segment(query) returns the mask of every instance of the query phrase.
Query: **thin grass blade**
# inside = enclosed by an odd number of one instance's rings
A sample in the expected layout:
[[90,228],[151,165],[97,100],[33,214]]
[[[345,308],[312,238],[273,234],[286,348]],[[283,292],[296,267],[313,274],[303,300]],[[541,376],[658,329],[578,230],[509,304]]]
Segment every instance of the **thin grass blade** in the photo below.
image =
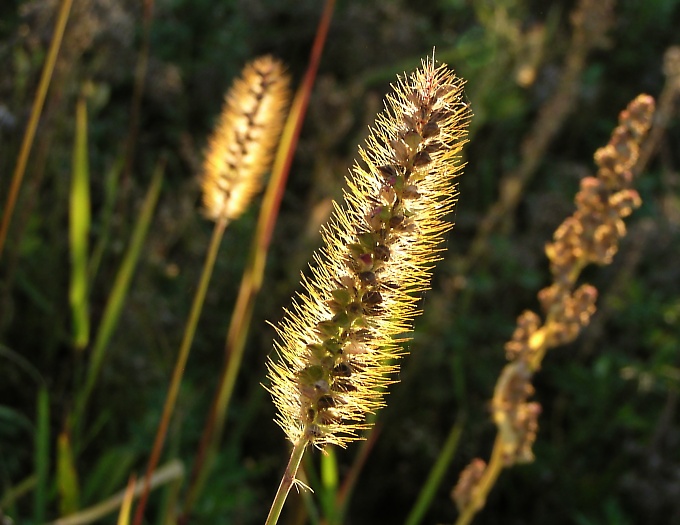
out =
[[87,137],[87,112],[85,99],[81,97],[78,101],[76,112],[76,130],[70,191],[69,228],[69,235],[71,266],[71,277],[69,295],[73,324],[73,342],[76,350],[82,351],[88,345],[90,328],[89,323],[88,290],[88,240],[91,222],[90,203],[88,148]]
[[16,167],[13,176],[9,194],[5,205],[0,223],[0,258],[3,251],[11,220],[16,204],[37,128],[60,48],[63,36],[70,12],[73,0],[62,0],[50,46],[37,91],[34,100],[28,125],[24,135]]
[[79,484],[77,476],[71,443],[71,439],[68,433],[63,432],[58,436],[57,453],[57,487],[59,495],[59,506],[60,514],[67,515],[76,512],[79,507]]
[[118,322],[143,245],[159,197],[165,168],[165,161],[161,160],[157,164],[150,186],[146,194],[141,210],[134,227],[130,243],[116,277],[106,305],[93,347],[85,384],[80,394],[73,423],[76,430],[84,414],[88,399],[97,381],[109,342]]
[[417,500],[408,516],[404,525],[417,525],[421,523],[424,516],[431,504],[457,450],[464,425],[465,418],[462,414],[457,420],[450,432],[439,456],[419,494]]
[[[47,525],[85,525],[91,523],[99,523],[102,518],[115,511],[121,507],[126,494],[126,488],[105,500],[93,506],[76,513],[48,523]],[[181,462],[176,459],[156,470],[151,481],[151,485],[152,489],[170,482],[181,480],[184,475],[184,468]],[[139,496],[142,489],[141,484],[136,484],[133,493],[133,499]]]
[[90,257],[88,269],[88,283],[91,288],[95,280],[105,251],[109,242],[117,195],[118,193],[120,178],[124,163],[124,156],[121,154],[106,173],[104,184],[104,202],[99,223],[99,230],[97,233],[97,241]]
[[327,522],[331,525],[339,524],[339,514],[336,505],[336,499],[339,483],[337,459],[334,447],[330,446],[325,449],[325,454],[321,454],[320,469],[322,488],[320,495],[321,502],[323,506],[324,514]]
[[43,386],[38,390],[37,409],[37,419],[35,443],[35,468],[37,479],[34,495],[34,519],[36,523],[44,523],[47,505],[47,493],[49,470],[49,456],[50,442],[49,421],[50,417],[49,412],[49,394],[47,388]]

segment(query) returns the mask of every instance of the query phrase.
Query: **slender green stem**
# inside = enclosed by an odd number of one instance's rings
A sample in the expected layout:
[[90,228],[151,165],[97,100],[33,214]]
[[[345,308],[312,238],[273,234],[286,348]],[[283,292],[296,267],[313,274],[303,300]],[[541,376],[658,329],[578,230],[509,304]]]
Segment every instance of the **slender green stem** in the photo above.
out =
[[302,439],[295,444],[291,456],[281,481],[266,521],[264,525],[275,525],[278,521],[284,504],[287,498],[289,492],[293,484],[308,442],[307,440]]
[[37,478],[37,485],[34,494],[34,518],[36,523],[40,523],[44,522],[48,498],[47,499],[50,465],[50,434],[49,423],[50,415],[49,392],[46,386],[42,385],[38,391],[37,408],[37,419],[35,445],[35,466]]
[[13,175],[12,182],[0,225],[0,258],[3,251],[12,215],[14,210],[32,146],[39,120],[47,93],[70,12],[73,0],[63,0],[60,7],[55,29],[32,108],[27,128],[24,136],[16,166]]
[[160,458],[171,417],[175,406],[184,372],[209,284],[220,245],[227,223],[226,218],[221,218],[215,225],[197,290],[195,294],[190,313],[186,326],[165,402],[160,423],[158,427],[144,481],[144,489],[133,520],[134,525],[141,525],[145,507],[149,496],[150,482],[153,472]]
[[460,414],[450,432],[439,456],[418,496],[417,500],[406,520],[405,525],[417,525],[421,523],[422,519],[434,498],[443,478],[458,447],[463,428],[465,417]]
[[151,183],[147,192],[138,218],[134,227],[130,243],[119,269],[106,304],[102,318],[92,350],[84,387],[80,393],[72,421],[73,428],[78,429],[85,412],[88,400],[96,384],[97,379],[102,366],[108,344],[117,324],[141,251],[161,189],[166,160],[162,159],[157,164]]

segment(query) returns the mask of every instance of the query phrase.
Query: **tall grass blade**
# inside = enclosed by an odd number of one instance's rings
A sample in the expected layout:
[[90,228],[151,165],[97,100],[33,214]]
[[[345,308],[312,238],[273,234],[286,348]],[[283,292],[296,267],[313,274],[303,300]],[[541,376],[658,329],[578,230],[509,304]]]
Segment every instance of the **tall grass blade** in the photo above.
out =
[[91,221],[90,206],[89,171],[87,132],[87,111],[85,98],[81,97],[78,101],[76,112],[76,131],[70,192],[70,226],[69,234],[71,265],[71,278],[69,294],[73,323],[73,341],[76,349],[82,351],[88,343],[90,330],[89,321],[88,294],[88,239]]
[[67,432],[63,432],[58,436],[57,453],[57,487],[59,495],[59,506],[60,514],[65,515],[73,513],[79,509],[80,491],[71,443],[71,438]]
[[37,91],[34,100],[28,125],[22,143],[19,155],[13,176],[8,198],[4,207],[2,219],[0,223],[0,258],[2,255],[12,216],[17,200],[40,117],[49,86],[66,25],[70,12],[73,0],[62,0],[48,54]]
[[[88,471],[83,478],[83,487],[81,495],[81,501],[83,505],[90,505],[102,497],[113,493],[128,477],[138,459],[138,453],[128,446],[122,445],[115,447],[110,447],[99,456],[95,464],[88,466]],[[87,431],[93,433],[90,427]]]
[[106,173],[104,183],[104,202],[99,223],[99,230],[97,233],[97,240],[89,261],[88,272],[88,284],[91,289],[97,276],[100,264],[109,241],[113,218],[115,209],[116,199],[118,193],[120,176],[123,168],[124,159],[123,155],[120,155]]
[[186,365],[207,290],[221,242],[227,223],[225,219],[220,219],[214,226],[213,233],[202,271],[198,288],[194,297],[189,317],[171,380],[159,425],[156,434],[145,476],[143,482],[143,492],[132,523],[141,525],[150,489],[150,481],[154,470],[158,464],[170,421],[180,389],[182,376]]
[[404,525],[419,525],[435,497],[438,489],[457,450],[464,425],[465,418],[461,414],[458,418],[450,432],[439,456],[419,494],[415,504],[408,516]]
[[37,481],[34,496],[34,519],[36,523],[44,523],[47,504],[47,493],[49,470],[49,451],[50,447],[49,414],[49,394],[47,388],[43,386],[38,390],[37,409],[37,419],[35,445],[35,466]]
[[320,463],[321,485],[320,499],[322,504],[326,521],[329,525],[334,525],[340,523],[338,519],[340,516],[336,503],[336,495],[338,490],[339,482],[337,458],[334,447],[330,446],[325,449],[325,454],[321,455]]
[[157,164],[140,212],[133,230],[131,240],[113,284],[95,340],[84,386],[80,393],[73,421],[74,428],[78,428],[85,411],[88,400],[96,383],[104,359],[107,346],[118,322],[141,251],[160,193],[165,167],[165,160],[161,159]]

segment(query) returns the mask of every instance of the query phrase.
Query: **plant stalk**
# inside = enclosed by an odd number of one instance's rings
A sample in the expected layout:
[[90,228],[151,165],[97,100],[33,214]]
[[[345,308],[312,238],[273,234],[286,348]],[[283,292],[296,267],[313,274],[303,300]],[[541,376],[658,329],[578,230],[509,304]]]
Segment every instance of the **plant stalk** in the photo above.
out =
[[198,287],[196,291],[171,380],[161,418],[157,431],[143,484],[144,486],[140,500],[135,513],[133,525],[141,525],[145,508],[149,495],[151,478],[160,458],[167,433],[168,428],[178,395],[182,379],[202,309],[219,248],[227,223],[226,218],[221,218],[215,224]]
[[264,525],[275,525],[278,521],[284,504],[287,498],[289,492],[295,480],[298,469],[306,447],[308,443],[306,439],[302,439],[295,444],[291,456],[281,481],[266,521]]
[[63,0],[60,7],[54,33],[43,70],[32,108],[27,128],[25,132],[7,200],[0,225],[0,256],[1,258],[12,216],[17,201],[19,192],[28,161],[29,156],[48,89],[51,82],[52,76],[70,12],[73,0]]

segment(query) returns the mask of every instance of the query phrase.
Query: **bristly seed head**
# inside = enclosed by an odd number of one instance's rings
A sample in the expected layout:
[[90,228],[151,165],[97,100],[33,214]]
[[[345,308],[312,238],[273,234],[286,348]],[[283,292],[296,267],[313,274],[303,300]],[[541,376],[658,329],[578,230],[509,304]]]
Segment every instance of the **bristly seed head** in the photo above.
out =
[[400,79],[387,99],[386,110],[379,115],[364,147],[358,150],[364,166],[357,165],[348,177],[343,206],[337,206],[329,223],[321,232],[325,244],[314,257],[311,279],[303,277],[303,292],[277,328],[280,341],[276,343],[280,361],[269,360],[270,392],[279,411],[278,422],[294,444],[303,440],[319,446],[331,444],[343,445],[358,438],[357,431],[366,428],[365,415],[383,406],[384,387],[395,381],[388,376],[398,368],[394,359],[401,354],[399,343],[405,340],[404,334],[411,329],[419,294],[429,287],[432,265],[440,257],[438,245],[451,224],[442,220],[453,208],[457,197],[455,179],[462,166],[459,161],[471,114],[463,93],[463,81],[444,65],[436,67],[432,60],[425,60],[421,69]]
[[289,80],[281,63],[268,55],[253,61],[245,67],[241,77],[236,80],[226,96],[224,105],[215,130],[209,141],[202,176],[203,200],[206,217],[216,221],[222,219],[230,221],[241,215],[261,186],[261,178],[269,166],[282,129],[289,98]]

